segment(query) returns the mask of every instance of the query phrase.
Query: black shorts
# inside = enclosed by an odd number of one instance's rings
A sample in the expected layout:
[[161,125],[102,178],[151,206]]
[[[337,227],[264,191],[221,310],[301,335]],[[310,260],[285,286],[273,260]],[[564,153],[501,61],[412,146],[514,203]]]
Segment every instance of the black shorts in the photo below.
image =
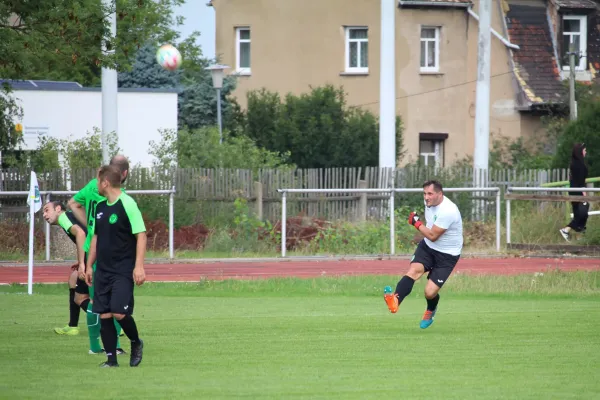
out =
[[103,273],[96,270],[94,277],[94,294],[92,311],[97,314],[110,313],[130,315],[133,313],[134,299],[134,284],[133,277],[128,277],[120,275]]
[[410,263],[420,263],[424,265],[426,272],[429,272],[428,279],[441,288],[450,276],[461,255],[456,256],[440,252],[430,248],[423,239],[418,245],[412,258]]
[[87,284],[84,280],[79,279],[79,276],[76,282],[75,293],[76,293],[84,295],[89,295],[89,288]]

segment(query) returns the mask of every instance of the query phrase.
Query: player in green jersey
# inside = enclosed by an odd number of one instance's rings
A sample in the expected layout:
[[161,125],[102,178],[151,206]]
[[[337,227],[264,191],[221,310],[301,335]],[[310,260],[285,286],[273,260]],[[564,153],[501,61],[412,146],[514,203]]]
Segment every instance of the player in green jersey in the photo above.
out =
[[[69,322],[65,327],[53,329],[57,334],[64,335],[75,335],[79,334],[79,330],[78,325],[80,313],[80,307],[85,298],[89,298],[89,293],[88,288],[85,282],[85,268],[86,254],[83,248],[87,233],[87,229],[77,221],[71,212],[66,212],[66,207],[58,201],[53,201],[45,204],[43,208],[43,218],[51,225],[56,225],[60,226],[77,248],[77,262],[71,269],[72,271],[69,277],[69,303],[70,315]],[[87,310],[87,305],[82,309]]]
[[[95,219],[95,215],[96,207],[98,203],[106,199],[98,193],[97,179],[92,179],[89,183],[71,198],[68,203],[68,207],[72,210],[73,214],[81,223],[86,225],[87,229],[87,236],[84,245],[84,250],[89,253]],[[116,166],[121,171],[121,183],[125,182],[128,176],[129,168],[129,163],[126,157],[122,155],[116,155],[110,160],[110,165]],[[91,329],[96,338],[100,336],[100,328],[97,315],[91,312],[91,303],[87,314],[88,320],[88,330]],[[121,335],[121,327],[115,319],[115,324],[118,334]],[[93,287],[89,287],[90,297],[93,301],[94,293]],[[118,353],[122,352],[120,342],[117,343]],[[93,264],[93,268],[95,272],[96,264]]]

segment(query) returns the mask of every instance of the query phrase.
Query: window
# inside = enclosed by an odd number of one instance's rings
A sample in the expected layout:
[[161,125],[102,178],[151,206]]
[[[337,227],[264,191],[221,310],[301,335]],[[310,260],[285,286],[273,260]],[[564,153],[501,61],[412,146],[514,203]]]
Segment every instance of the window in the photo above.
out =
[[236,28],[236,69],[238,73],[243,74],[251,74],[251,33],[250,28]]
[[432,166],[443,167],[444,163],[444,141],[448,138],[448,134],[442,133],[420,133],[419,150],[419,161],[425,166]]
[[346,27],[346,72],[355,73],[368,73],[368,28],[364,27]]
[[587,20],[586,16],[579,16],[569,15],[567,16],[563,16],[562,26],[563,36],[562,48],[563,52],[563,69],[569,70],[569,60],[568,55],[571,42],[575,45],[575,52],[579,54],[579,59],[576,58],[576,70],[586,70],[587,31]]
[[440,27],[421,27],[421,37],[420,41],[421,45],[420,70],[422,72],[439,72],[439,47]]

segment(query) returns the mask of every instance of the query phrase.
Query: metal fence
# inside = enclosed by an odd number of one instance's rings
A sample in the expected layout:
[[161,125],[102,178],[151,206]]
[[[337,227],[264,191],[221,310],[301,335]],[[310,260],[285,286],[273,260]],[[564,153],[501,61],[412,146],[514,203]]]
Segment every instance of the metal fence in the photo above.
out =
[[[286,234],[287,206],[287,193],[346,193],[365,194],[370,193],[372,194],[386,196],[388,204],[388,216],[390,223],[390,255],[395,255],[395,226],[394,203],[395,193],[423,193],[423,188],[411,188],[403,189],[397,188],[391,189],[279,189],[278,192],[281,193],[281,207],[282,211],[281,218],[281,256],[286,258],[286,247],[287,241]],[[452,193],[453,192],[491,192],[495,193],[496,229],[496,250],[500,252],[500,239],[501,229],[500,225],[501,213],[501,189],[497,187],[485,187],[477,188],[470,187],[468,188],[444,188],[444,192]]]
[[[354,189],[387,187],[404,188],[420,187],[423,182],[430,179],[438,179],[447,187],[474,187],[476,171],[470,167],[450,167],[442,168],[413,166],[402,168],[352,167],[335,168],[293,169],[287,168],[247,170],[243,169],[203,168],[175,169],[169,170],[158,168],[132,168],[126,184],[127,190],[166,190],[174,186],[178,188],[175,198],[177,208],[185,211],[178,214],[177,224],[190,225],[197,223],[208,225],[227,224],[226,217],[234,214],[233,202],[239,198],[245,199],[261,219],[275,221],[281,213],[280,194],[276,191],[281,188],[300,189]],[[328,193],[308,193],[288,199],[288,213],[333,221],[340,220],[355,220],[362,216],[355,213],[361,198],[347,193],[343,195]],[[567,169],[535,170],[494,169],[489,170],[485,181],[489,187],[528,186],[537,187],[548,182],[567,179],[568,173]],[[76,170],[37,171],[41,190],[64,190],[79,189],[96,176],[96,168]],[[28,191],[29,171],[15,170],[0,171],[0,191]],[[476,213],[471,212],[475,203],[466,196],[481,198],[477,194],[460,196],[460,206],[465,218],[484,219],[486,215],[494,215],[493,205],[480,199]],[[367,196],[367,219],[383,219],[386,215],[379,212],[382,203],[378,196]],[[12,208],[12,216],[25,216],[27,211],[3,201],[2,206],[6,214]],[[155,219],[154,204],[145,204],[145,212]],[[398,195],[396,201],[408,204],[409,198]]]
[[[175,186],[171,190],[128,190],[126,194],[135,195],[168,195],[169,197],[168,211],[169,241],[169,255],[170,259],[174,259],[174,197],[176,193]],[[75,191],[40,191],[41,196],[43,196],[45,202],[52,201],[53,196],[72,196],[78,192]],[[45,260],[48,261],[51,259],[50,244],[50,225],[46,222],[44,222],[45,226],[44,232],[45,246]],[[13,197],[23,197],[23,203],[25,203],[29,194],[29,191],[0,191],[0,196]]]
[[[572,188],[540,187],[508,187],[504,197],[506,205],[506,241],[507,245],[511,245],[511,201],[520,200],[569,202],[574,201],[600,202],[600,196],[560,196],[544,194],[545,193],[553,192],[557,193],[566,192],[600,192],[600,188],[590,188],[586,187],[582,188]],[[513,192],[531,192],[544,193],[536,195],[530,194],[513,194]]]

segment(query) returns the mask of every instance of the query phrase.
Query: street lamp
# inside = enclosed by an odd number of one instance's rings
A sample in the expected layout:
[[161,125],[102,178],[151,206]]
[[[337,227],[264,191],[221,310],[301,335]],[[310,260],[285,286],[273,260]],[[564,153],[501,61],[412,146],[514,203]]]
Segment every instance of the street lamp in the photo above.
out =
[[222,131],[221,108],[221,97],[220,93],[223,85],[224,70],[230,67],[226,65],[216,64],[211,66],[205,69],[210,70],[212,75],[213,85],[217,92],[217,114],[219,130],[220,138],[220,143],[222,143]]

